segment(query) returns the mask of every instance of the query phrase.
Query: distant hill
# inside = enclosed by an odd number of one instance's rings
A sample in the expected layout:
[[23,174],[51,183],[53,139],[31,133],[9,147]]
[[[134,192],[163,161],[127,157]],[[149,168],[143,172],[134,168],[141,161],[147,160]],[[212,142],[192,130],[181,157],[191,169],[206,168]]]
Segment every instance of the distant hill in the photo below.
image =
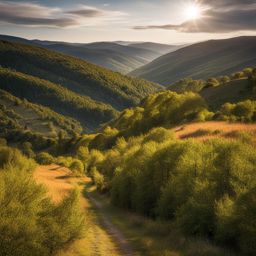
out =
[[114,43],[103,42],[99,43],[95,43],[82,45],[60,44],[62,43],[47,45],[46,48],[57,51],[83,59],[90,62],[110,69],[116,71],[123,73],[128,73],[136,68],[146,64],[153,60],[161,55],[161,53],[153,51],[147,49],[137,48],[129,46],[125,46]]
[[167,86],[181,79],[181,78],[190,77],[194,79],[203,79],[229,74],[241,70],[246,67],[256,65],[256,37],[250,36],[252,37],[240,37],[222,40],[212,40],[191,45],[160,57],[152,62],[130,73],[130,75],[141,77],[154,82]]
[[[99,126],[100,124],[110,120],[115,114],[119,110],[136,105],[147,95],[156,91],[160,88],[157,85],[143,80],[131,78],[111,71],[89,63],[76,58],[57,53],[40,47],[32,46],[4,41],[0,41],[0,50],[1,80],[0,89],[7,88],[12,88],[11,92],[16,96],[28,99],[33,102],[48,106],[49,102],[56,105],[55,111],[77,118],[87,128],[93,129]],[[43,96],[48,97],[53,91],[51,88],[51,93],[49,87],[54,88],[54,95],[58,97],[58,101],[53,97],[54,101],[50,100],[43,103],[43,99],[38,98],[39,101],[35,101],[35,97],[27,98],[30,92],[26,89],[30,83],[40,84],[41,88],[45,87]],[[23,88],[18,91],[17,86],[22,79]],[[66,104],[63,109],[62,100]],[[85,113],[81,108],[83,106]],[[77,108],[78,112],[73,109]]]
[[129,44],[125,45],[113,42],[101,42],[85,44],[79,43],[72,43],[51,41],[33,40],[29,40],[22,38],[4,35],[0,35],[0,40],[19,43],[23,43],[36,46],[41,46],[45,48],[63,53],[69,55],[80,58],[100,66],[116,71],[123,73],[127,73],[150,62],[156,58],[168,52],[171,52],[178,47],[169,45],[153,43],[134,43],[130,42]]
[[169,45],[157,43],[148,42],[144,42],[142,43],[132,43],[128,45],[131,46],[138,48],[145,49],[146,49],[160,53],[163,55],[177,50],[184,47],[184,45]]

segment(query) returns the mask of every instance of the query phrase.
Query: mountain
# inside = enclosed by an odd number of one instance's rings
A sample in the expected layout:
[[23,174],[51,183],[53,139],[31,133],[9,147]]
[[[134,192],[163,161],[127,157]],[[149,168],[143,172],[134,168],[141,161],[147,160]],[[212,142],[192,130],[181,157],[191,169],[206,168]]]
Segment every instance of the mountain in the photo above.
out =
[[167,86],[181,79],[181,78],[190,77],[194,79],[203,79],[229,74],[241,70],[246,67],[256,65],[256,36],[241,37],[221,40],[212,40],[191,45],[160,57],[148,64],[130,73],[130,75],[143,78]]
[[111,71],[89,63],[76,58],[57,53],[43,48],[16,43],[0,41],[0,50],[1,82],[0,89],[4,89],[19,97],[28,99],[33,102],[52,107],[55,111],[76,118],[86,127],[92,129],[109,120],[120,110],[138,104],[145,96],[158,90],[159,86],[143,80],[131,78]]
[[171,46],[162,44],[150,43],[133,43],[131,42],[127,45],[120,44],[115,42],[99,42],[86,44],[78,43],[72,43],[51,41],[33,40],[29,40],[22,38],[4,35],[0,35],[0,40],[2,40],[19,43],[24,43],[30,45],[43,47],[52,50],[76,57],[77,57],[95,64],[109,69],[123,73],[127,73],[152,61],[165,53],[172,51],[177,46]]

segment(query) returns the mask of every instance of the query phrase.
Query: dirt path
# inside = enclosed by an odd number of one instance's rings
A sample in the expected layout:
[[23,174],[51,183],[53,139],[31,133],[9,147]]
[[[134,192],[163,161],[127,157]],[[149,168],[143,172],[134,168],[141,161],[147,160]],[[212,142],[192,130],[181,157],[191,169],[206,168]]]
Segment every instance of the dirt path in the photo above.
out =
[[114,241],[116,241],[120,250],[121,254],[122,255],[126,256],[130,256],[134,255],[133,249],[132,248],[120,230],[114,226],[106,214],[104,214],[103,208],[102,204],[90,195],[89,194],[87,195],[89,199],[93,204],[100,214],[101,220],[103,225],[111,236],[113,237]]
[[48,189],[48,194],[52,197],[55,202],[59,202],[61,200],[75,187],[79,187],[81,191],[81,207],[85,208],[85,213],[87,218],[87,222],[88,231],[85,238],[82,239],[68,249],[57,255],[62,256],[72,256],[76,255],[81,256],[101,256],[105,255],[112,256],[120,256],[118,255],[130,256],[134,255],[132,248],[122,233],[111,221],[109,217],[104,211],[101,202],[94,198],[92,194],[87,192],[85,197],[82,192],[90,181],[88,177],[79,178],[72,176],[72,173],[66,168],[55,165],[50,165],[48,166],[40,166],[35,170],[34,176],[37,182],[45,185]]

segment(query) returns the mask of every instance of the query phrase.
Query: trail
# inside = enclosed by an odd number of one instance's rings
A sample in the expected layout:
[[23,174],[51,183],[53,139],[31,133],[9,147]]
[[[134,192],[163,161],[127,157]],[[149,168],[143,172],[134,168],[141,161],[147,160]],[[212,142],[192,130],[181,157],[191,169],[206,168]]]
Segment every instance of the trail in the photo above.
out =
[[101,256],[105,255],[112,256],[120,256],[118,255],[130,256],[134,255],[133,249],[123,234],[112,222],[109,216],[105,213],[101,202],[94,197],[93,194],[85,190],[86,186],[91,182],[89,178],[85,177],[78,178],[73,176],[69,169],[55,165],[50,165],[46,166],[39,166],[35,171],[34,176],[37,183],[45,185],[48,189],[48,195],[56,202],[60,201],[75,187],[79,187],[81,191],[81,196],[80,198],[81,206],[85,211],[87,221],[86,225],[88,229],[86,233],[86,237],[76,242],[68,248],[66,248],[57,255],[59,256],[71,256],[75,255],[82,256]]

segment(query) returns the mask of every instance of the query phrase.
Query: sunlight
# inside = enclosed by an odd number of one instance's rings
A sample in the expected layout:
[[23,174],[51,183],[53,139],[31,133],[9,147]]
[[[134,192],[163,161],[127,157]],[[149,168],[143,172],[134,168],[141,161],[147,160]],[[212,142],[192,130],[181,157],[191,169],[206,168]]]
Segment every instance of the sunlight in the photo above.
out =
[[184,14],[187,20],[192,20],[199,19],[201,17],[201,13],[202,11],[199,5],[195,4],[191,4],[187,6],[184,11]]

